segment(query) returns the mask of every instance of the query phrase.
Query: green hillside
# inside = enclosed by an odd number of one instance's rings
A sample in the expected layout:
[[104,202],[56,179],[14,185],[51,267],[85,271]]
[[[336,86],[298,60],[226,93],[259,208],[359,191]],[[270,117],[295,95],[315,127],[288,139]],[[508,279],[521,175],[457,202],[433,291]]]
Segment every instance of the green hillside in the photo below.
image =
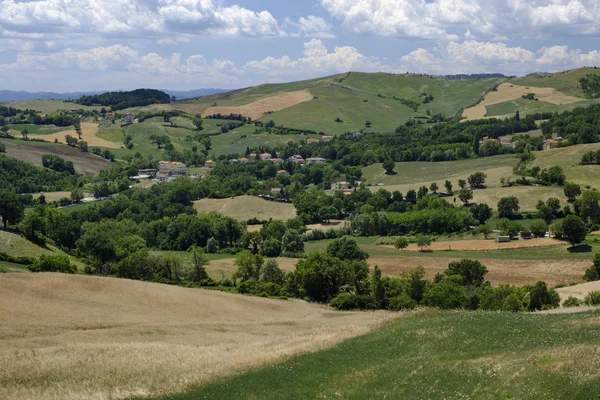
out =
[[163,398],[173,400],[209,398],[214,399],[310,399],[320,398],[367,399],[455,399],[459,398],[480,399],[591,399],[600,396],[600,377],[597,366],[597,352],[591,350],[597,347],[599,310],[574,314],[529,314],[461,311],[457,312],[429,311],[412,313],[395,323],[362,337],[348,340],[331,349],[301,356],[279,364],[252,370],[240,375],[211,384],[192,392]]
[[[276,93],[309,90],[314,99],[276,112],[264,115],[261,120],[274,120],[277,125],[334,134],[363,129],[367,120],[372,122],[374,131],[392,131],[399,125],[411,118],[427,118],[427,110],[432,114],[441,113],[448,117],[453,117],[462,109],[478,102],[481,97],[503,79],[449,80],[430,76],[380,73],[360,73],[352,72],[313,80],[290,83],[262,85],[230,93],[205,97],[182,103],[188,105],[193,104],[205,109],[213,105],[224,107],[245,105]],[[403,103],[399,98],[418,103],[417,111]],[[423,104],[424,93],[434,97],[433,101]],[[338,117],[344,122],[334,122]]]
[[578,68],[580,69],[569,70],[555,73],[534,75],[513,79],[510,82],[518,85],[540,87],[550,87],[569,95],[583,97],[579,85],[579,79],[589,74],[600,75],[600,69],[594,68]]

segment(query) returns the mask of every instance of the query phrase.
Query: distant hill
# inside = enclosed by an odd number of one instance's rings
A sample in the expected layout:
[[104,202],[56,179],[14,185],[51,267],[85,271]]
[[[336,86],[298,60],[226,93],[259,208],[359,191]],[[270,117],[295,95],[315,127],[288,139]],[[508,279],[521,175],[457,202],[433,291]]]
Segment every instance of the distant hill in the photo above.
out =
[[[31,100],[72,100],[77,99],[83,96],[88,96],[99,95],[107,92],[108,91],[88,92],[68,92],[64,93],[50,92],[32,92],[22,91],[0,90],[0,102],[17,102]],[[165,90],[161,90],[170,96],[174,96],[179,100],[187,99],[211,95],[227,91],[223,89],[210,89],[199,89],[187,91]]]

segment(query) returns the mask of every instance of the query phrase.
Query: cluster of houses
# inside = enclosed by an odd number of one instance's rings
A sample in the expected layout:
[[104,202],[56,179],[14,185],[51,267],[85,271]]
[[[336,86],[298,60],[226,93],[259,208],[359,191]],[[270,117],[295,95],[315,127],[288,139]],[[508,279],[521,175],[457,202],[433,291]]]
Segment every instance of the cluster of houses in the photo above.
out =
[[[278,151],[275,158],[269,153],[258,154],[254,153],[249,154],[248,157],[244,157],[236,159],[230,159],[229,162],[231,164],[243,164],[251,162],[258,160],[269,161],[273,162],[274,164],[278,164],[282,162],[287,161],[297,164],[307,165],[314,164],[323,164],[328,162],[328,160],[324,158],[318,157],[310,157],[305,159],[300,155],[294,155],[290,157],[286,160],[280,159],[280,154]],[[209,160],[205,162],[205,168],[212,168],[216,167],[217,162],[213,160]]]
[[[135,114],[133,113],[128,113],[122,118],[121,119],[121,123],[124,124],[130,124],[135,122]],[[112,124],[117,118],[116,114],[113,112],[110,112],[106,113],[102,121],[108,123]]]

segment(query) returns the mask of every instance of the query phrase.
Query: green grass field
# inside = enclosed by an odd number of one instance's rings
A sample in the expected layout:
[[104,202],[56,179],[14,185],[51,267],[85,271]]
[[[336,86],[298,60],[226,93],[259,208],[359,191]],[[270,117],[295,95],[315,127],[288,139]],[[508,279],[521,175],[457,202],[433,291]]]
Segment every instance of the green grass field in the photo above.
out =
[[58,127],[54,125],[46,125],[24,124],[12,124],[8,126],[12,132],[18,134],[25,129],[27,130],[29,134],[51,134],[67,130],[72,129],[72,127]]
[[549,87],[554,88],[563,93],[570,95],[582,97],[581,91],[579,87],[579,79],[589,74],[600,75],[600,70],[593,68],[581,68],[573,70],[559,72],[550,74],[536,75],[518,78],[511,80],[510,82],[518,85],[540,87]]
[[100,138],[111,142],[118,143],[123,143],[124,138],[125,138],[123,129],[117,128],[108,128],[110,129],[101,128],[95,135]]
[[2,271],[10,273],[29,272],[29,271],[25,265],[18,264],[2,261],[0,261],[0,271]]
[[580,102],[567,104],[557,105],[541,101],[537,101],[520,99],[500,103],[486,106],[487,114],[488,117],[497,116],[512,115],[519,111],[520,115],[523,116],[530,114],[546,112],[560,112],[569,111],[579,107],[585,107],[595,103],[593,100],[584,100]]
[[465,311],[447,312],[430,310],[410,314],[396,322],[364,336],[348,340],[330,349],[297,357],[278,364],[250,370],[241,374],[209,384],[190,393],[161,397],[165,400],[211,399],[310,399],[322,398],[365,399],[542,399],[590,399],[600,397],[600,376],[596,349],[600,338],[598,327],[599,310],[570,314],[533,314],[498,312],[471,312]]
[[69,102],[65,102],[61,100],[28,100],[26,101],[18,102],[2,103],[4,105],[23,110],[30,109],[46,114],[51,114],[59,110],[67,110],[76,109],[91,110],[95,109],[100,110],[101,106],[85,106]]
[[[306,129],[329,134],[338,134],[348,131],[354,131],[364,128],[366,119],[373,123],[373,131],[391,131],[410,118],[426,116],[427,109],[434,113],[442,113],[449,117],[456,115],[461,109],[474,104],[489,90],[503,80],[497,79],[466,80],[454,81],[419,75],[402,75],[382,73],[370,74],[353,72],[313,80],[289,83],[263,85],[236,92],[205,97],[185,102],[201,107],[208,107],[214,104],[218,106],[242,106],[278,92],[289,92],[308,89],[315,99],[263,116],[261,120],[274,120],[277,124],[300,129]],[[422,103],[421,93],[431,94],[435,98],[433,102],[421,105],[417,112],[392,97],[403,98]],[[341,123],[334,122],[338,117],[345,122]]]

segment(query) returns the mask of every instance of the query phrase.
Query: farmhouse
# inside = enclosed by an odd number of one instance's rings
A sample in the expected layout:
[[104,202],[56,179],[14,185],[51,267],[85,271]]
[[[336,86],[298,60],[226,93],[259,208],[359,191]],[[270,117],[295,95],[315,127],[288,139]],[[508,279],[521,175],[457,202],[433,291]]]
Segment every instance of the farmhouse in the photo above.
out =
[[294,155],[290,157],[289,156],[288,161],[295,163],[304,164],[305,162],[304,158],[300,155]]
[[548,139],[544,140],[543,145],[543,150],[548,150],[556,148],[561,143],[565,142],[566,140],[561,137],[557,137],[556,139]]
[[159,161],[159,170],[157,176],[158,179],[162,181],[167,180],[171,177],[184,176],[188,176],[188,169],[186,165],[180,162]]
[[216,166],[216,161],[212,160],[209,160],[205,162],[205,167],[208,168],[215,168]]
[[338,181],[340,182],[336,182],[331,185],[331,189],[335,191],[344,191],[350,189],[351,185],[349,182],[345,181]]
[[289,174],[289,172],[285,170],[279,170],[278,172],[277,170],[277,175],[280,176],[288,176]]
[[270,160],[271,158],[271,154],[267,153],[263,153],[259,155],[261,161],[262,160]]
[[506,243],[511,242],[511,238],[508,236],[498,236],[497,241],[497,243]]
[[135,118],[135,115],[132,113],[128,113],[122,120],[122,122],[126,124],[130,124],[134,122]]

